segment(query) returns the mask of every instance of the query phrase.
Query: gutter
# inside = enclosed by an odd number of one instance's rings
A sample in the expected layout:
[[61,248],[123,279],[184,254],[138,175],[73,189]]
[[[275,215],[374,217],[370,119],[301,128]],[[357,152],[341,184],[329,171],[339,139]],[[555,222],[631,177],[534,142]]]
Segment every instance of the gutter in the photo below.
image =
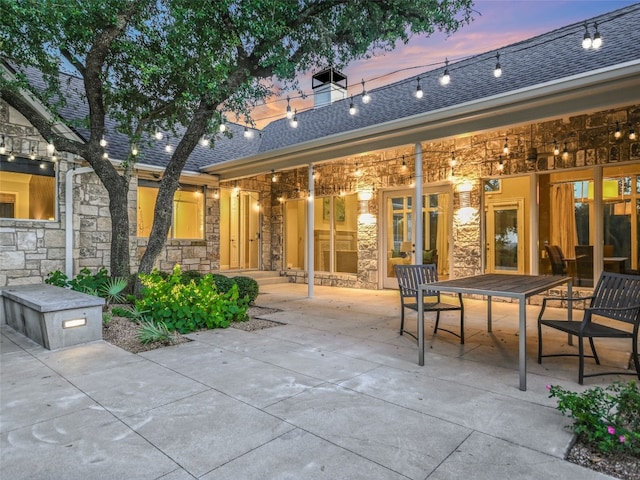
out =
[[92,167],[81,167],[79,168],[74,168],[67,171],[65,181],[65,203],[66,207],[65,214],[66,215],[65,222],[65,274],[70,280],[73,276],[73,192],[73,179],[75,175],[93,172]]

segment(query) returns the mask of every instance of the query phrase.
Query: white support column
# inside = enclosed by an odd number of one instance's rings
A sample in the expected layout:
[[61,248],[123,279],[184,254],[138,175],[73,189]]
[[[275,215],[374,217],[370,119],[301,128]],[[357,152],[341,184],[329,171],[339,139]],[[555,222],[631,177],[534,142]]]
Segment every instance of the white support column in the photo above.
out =
[[308,285],[308,298],[313,298],[314,278],[314,200],[314,180],[313,175],[314,171],[313,164],[309,164],[308,169],[308,182],[309,188],[307,202],[307,263]]
[[414,260],[415,264],[423,264],[423,257],[422,253],[424,249],[423,241],[424,237],[424,231],[422,211],[423,183],[423,170],[422,166],[423,160],[421,143],[415,143],[415,188],[413,202],[413,216],[414,234],[413,243],[415,246],[415,255]]

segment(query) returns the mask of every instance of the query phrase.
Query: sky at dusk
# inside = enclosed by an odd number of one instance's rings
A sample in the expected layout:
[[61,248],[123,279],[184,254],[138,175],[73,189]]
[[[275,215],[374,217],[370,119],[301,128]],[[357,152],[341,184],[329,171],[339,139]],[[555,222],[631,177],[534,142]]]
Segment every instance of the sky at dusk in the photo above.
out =
[[[348,94],[361,94],[362,87],[360,81],[364,79],[369,90],[443,66],[445,57],[452,63],[460,59],[508,45],[555,29],[586,20],[595,16],[635,4],[638,0],[475,0],[474,5],[474,21],[449,36],[437,32],[429,38],[415,36],[405,45],[401,41],[393,51],[371,58],[354,62],[341,70],[348,78]],[[287,103],[284,98],[274,99],[254,110],[253,117],[257,127],[262,128],[271,121],[282,118]],[[314,99],[310,96],[305,100],[298,98],[296,92],[291,92],[291,107],[301,111],[312,107]],[[306,94],[311,92],[311,72],[300,81],[300,86]],[[386,74],[402,69],[421,66],[426,67],[407,70],[391,75]],[[602,37],[606,43],[606,30],[601,30]],[[579,35],[575,42],[582,41]]]

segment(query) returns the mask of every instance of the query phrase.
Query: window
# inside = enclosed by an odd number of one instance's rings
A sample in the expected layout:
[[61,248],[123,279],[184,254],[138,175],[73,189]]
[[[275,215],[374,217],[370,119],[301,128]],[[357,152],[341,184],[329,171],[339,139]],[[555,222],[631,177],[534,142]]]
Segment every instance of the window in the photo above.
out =
[[[204,197],[202,187],[193,187],[185,186],[176,191],[174,195],[172,224],[169,234],[169,238],[178,239],[204,239]],[[140,181],[138,189],[137,218],[137,236],[142,237],[149,237],[153,223],[154,212],[158,191],[157,185],[150,186],[148,182]]]
[[8,157],[0,160],[0,218],[9,218],[31,220],[47,220],[51,221],[55,220],[56,202],[56,192],[55,165],[51,162],[17,158],[9,162]]
[[315,270],[322,271],[348,273],[357,273],[357,219],[358,207],[356,194],[349,195],[314,198],[314,240]]

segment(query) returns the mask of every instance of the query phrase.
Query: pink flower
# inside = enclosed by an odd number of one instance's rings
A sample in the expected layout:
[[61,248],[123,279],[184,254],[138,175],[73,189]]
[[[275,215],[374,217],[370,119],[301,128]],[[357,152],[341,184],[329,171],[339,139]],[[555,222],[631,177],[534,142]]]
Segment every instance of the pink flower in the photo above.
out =
[[619,442],[621,443],[625,443],[626,439],[624,435],[620,435],[619,438]]
[[547,390],[551,390],[552,386],[553,385],[547,384],[546,387]]
[[612,435],[614,435],[616,432],[615,428],[612,426],[608,426],[607,429],[608,433]]

